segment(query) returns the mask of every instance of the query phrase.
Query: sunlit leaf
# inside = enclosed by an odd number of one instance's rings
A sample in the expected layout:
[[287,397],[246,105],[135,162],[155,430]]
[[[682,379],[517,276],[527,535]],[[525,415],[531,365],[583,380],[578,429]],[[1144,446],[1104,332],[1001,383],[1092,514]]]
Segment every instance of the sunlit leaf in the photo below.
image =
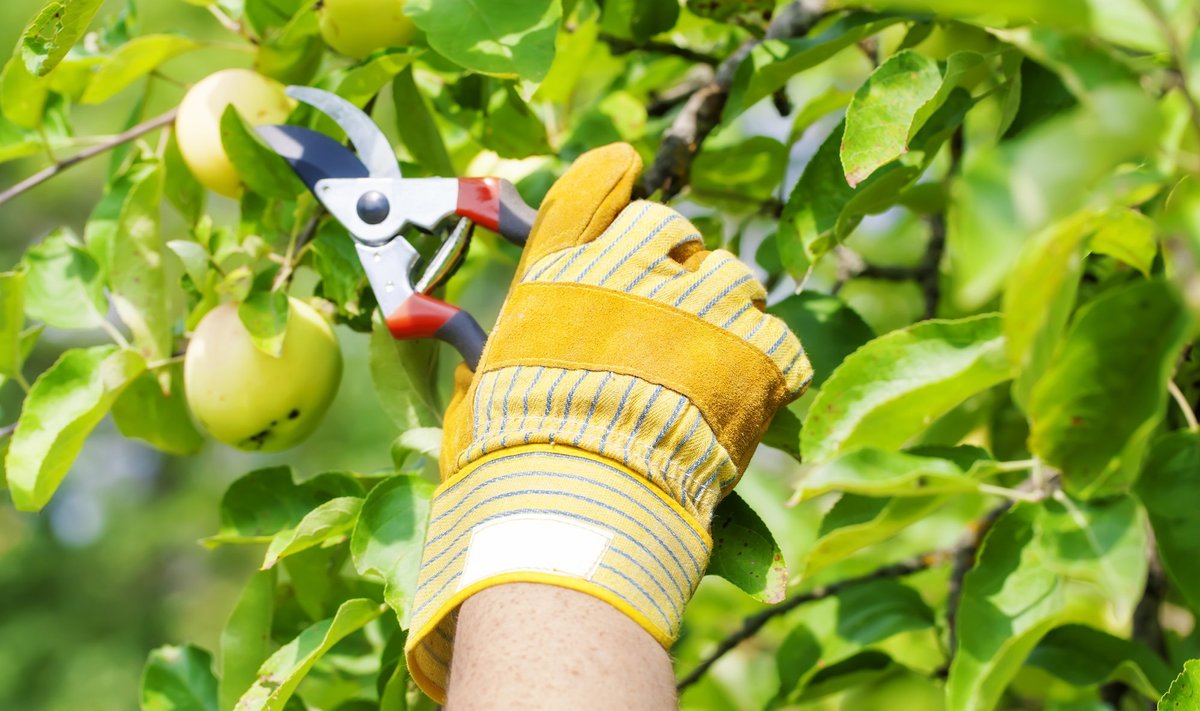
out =
[[388,479],[371,490],[364,502],[351,538],[350,548],[355,567],[360,574],[376,576],[385,583],[385,600],[399,616],[404,627],[411,613],[410,605],[416,592],[417,576],[434,485],[418,477],[407,475],[398,475]]
[[975,567],[965,576],[957,616],[957,650],[947,679],[947,706],[968,711],[991,709],[1040,639],[1055,627],[1072,622],[1088,622],[1099,614],[1119,625],[1127,621],[1142,594],[1146,572],[1144,518],[1133,499],[1126,497],[1100,504],[1048,501],[1039,504],[1018,503],[993,524],[979,552]]
[[124,436],[144,440],[161,451],[179,455],[195,454],[204,444],[204,436],[195,428],[185,397],[181,363],[174,363],[167,367],[167,382],[171,392],[164,393],[159,374],[152,372],[144,373],[133,381],[112,404],[113,421]]
[[74,329],[96,328],[100,324],[108,310],[100,270],[94,259],[78,245],[77,239],[67,230],[59,230],[46,237],[42,242],[27,249],[22,259],[25,272],[25,312],[29,317],[59,328]]
[[756,45],[738,68],[726,106],[724,120],[728,121],[762,99],[769,96],[785,84],[794,75],[822,63],[841,50],[904,20],[902,16],[886,16],[870,13],[851,13],[823,26],[806,38],[770,39]]
[[80,100],[83,104],[99,104],[109,100],[136,80],[155,70],[163,63],[173,58],[201,47],[199,43],[182,36],[169,34],[139,36],[118,48],[97,67]]
[[339,497],[325,502],[308,513],[295,528],[278,532],[271,540],[261,567],[265,569],[271,568],[282,558],[292,554],[347,537],[356,523],[363,500],[357,497]]
[[352,599],[342,604],[333,618],[322,621],[308,628],[269,657],[260,668],[254,684],[238,701],[235,711],[282,711],[296,689],[319,659],[339,641],[361,628],[382,613],[384,607],[369,599]]
[[83,35],[93,17],[103,4],[103,0],[54,0],[48,2],[26,28],[19,42],[20,52],[25,66],[30,73],[39,77],[48,75],[66,55],[71,48]]
[[782,601],[786,595],[788,574],[781,550],[766,525],[755,511],[737,493],[731,493],[717,507],[714,513],[712,526],[713,550],[707,573],[724,578],[757,600],[773,603]]
[[1137,494],[1145,506],[1154,530],[1161,561],[1175,588],[1193,609],[1200,609],[1200,569],[1194,564],[1200,554],[1200,523],[1189,504],[1200,494],[1200,433],[1181,431],[1168,434],[1155,442],[1142,469],[1136,488]]
[[212,672],[212,656],[207,651],[192,645],[178,646],[165,646],[152,651],[149,655],[141,678],[140,711],[217,711],[217,681]]
[[291,307],[286,293],[281,290],[258,289],[251,292],[238,306],[238,316],[255,346],[268,355],[278,358],[282,353]]
[[1010,378],[1011,372],[1004,354],[1000,319],[993,314],[954,321],[929,321],[877,338],[850,355],[822,387],[810,408],[801,437],[801,449],[806,461],[820,461],[857,447],[895,448],[903,445],[932,421],[972,395]]
[[340,472],[329,472],[295,483],[291,467],[279,466],[252,471],[230,485],[222,499],[220,512],[221,522],[219,532],[204,542],[211,544],[269,542],[277,532],[296,527],[311,510],[332,499],[342,497],[362,497],[364,492],[361,484],[350,475]]
[[1159,701],[1158,708],[1164,711],[1185,711],[1194,707],[1197,696],[1200,696],[1200,660],[1194,659],[1186,662],[1180,674],[1175,678],[1167,692]]
[[1041,641],[1028,658],[1028,664],[1041,668],[1078,687],[1090,687],[1114,680],[1122,681],[1151,699],[1156,699],[1169,687],[1172,678],[1171,671],[1160,658],[1141,642],[1122,639],[1085,625],[1068,625],[1053,630]]
[[441,426],[440,410],[435,403],[436,343],[430,339],[414,340],[396,340],[383,324],[377,321],[371,335],[369,351],[369,360],[372,379],[381,404],[400,429]]
[[24,324],[24,288],[25,276],[24,271],[0,272],[0,376],[16,377],[24,360],[21,350],[21,334]]
[[258,669],[272,651],[271,632],[275,601],[277,570],[272,569],[255,573],[243,590],[232,613],[221,631],[219,652],[220,656],[219,711],[232,711],[238,700],[254,683]]
[[844,132],[840,148],[842,165],[847,183],[852,187],[856,186],[877,169],[907,152],[910,132],[918,110],[934,97],[942,83],[941,72],[934,60],[911,50],[905,50],[894,55],[876,69],[856,93],[847,110]]
[[[924,496],[976,490],[979,481],[974,477],[979,473],[950,459],[916,453],[890,452],[868,448],[850,451],[832,460],[818,465],[807,473],[797,489],[800,500],[806,500],[833,491],[873,496]],[[976,459],[978,468],[981,460]]]
[[145,369],[144,360],[134,352],[111,346],[97,346],[92,348],[69,350],[52,366],[38,377],[24,403],[5,462],[6,474],[14,505],[22,511],[40,510],[51,498],[79,453],[87,436],[107,413],[113,402],[127,385]]
[[1188,331],[1189,319],[1183,304],[1170,286],[1160,281],[1142,281],[1108,291],[1081,309],[1045,374],[1033,390],[1028,409],[1031,423],[1030,450],[1048,463],[1062,470],[1064,485],[1071,493],[1086,497],[1108,495],[1125,490],[1135,478],[1148,438],[1162,415],[1167,395],[1165,386]]
[[472,0],[408,0],[404,11],[426,35],[431,47],[450,60],[471,71],[509,78],[519,78],[538,81],[546,75],[554,56],[555,38],[561,19],[561,3],[557,0],[536,0],[518,3],[487,3]]

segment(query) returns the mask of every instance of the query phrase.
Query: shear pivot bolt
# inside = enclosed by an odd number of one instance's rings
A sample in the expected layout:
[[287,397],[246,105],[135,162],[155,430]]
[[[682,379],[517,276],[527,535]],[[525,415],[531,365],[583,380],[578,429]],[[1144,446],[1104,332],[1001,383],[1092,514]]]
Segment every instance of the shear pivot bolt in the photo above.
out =
[[358,216],[365,222],[369,224],[378,224],[382,222],[388,217],[390,210],[390,205],[385,195],[378,191],[371,190],[365,193],[359,198],[357,205]]

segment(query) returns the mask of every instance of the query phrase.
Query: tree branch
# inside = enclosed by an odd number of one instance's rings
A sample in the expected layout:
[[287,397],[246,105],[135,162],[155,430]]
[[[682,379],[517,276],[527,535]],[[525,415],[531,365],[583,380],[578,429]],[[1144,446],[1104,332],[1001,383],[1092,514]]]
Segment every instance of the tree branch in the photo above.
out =
[[139,137],[174,121],[178,109],[172,109],[165,113],[135,126],[105,141],[59,161],[11,187],[0,194],[0,206],[19,195],[77,164]]
[[[661,189],[664,201],[679,193],[689,180],[691,165],[703,142],[719,122],[734,78],[741,63],[760,41],[752,40],[745,43],[718,65],[714,79],[693,93],[671,126],[664,134],[662,142],[651,166],[646,170],[636,191],[638,197],[646,197]],[[825,13],[825,0],[796,0],[781,10],[770,23],[765,34],[765,40],[806,35]]]
[[790,597],[782,603],[745,618],[741,627],[720,642],[715,650],[706,657],[690,672],[677,682],[677,690],[681,691],[694,684],[724,655],[758,632],[772,619],[782,615],[804,604],[827,598],[849,588],[877,580],[902,577],[934,567],[951,559],[953,551],[937,551],[902,562],[882,567],[870,573],[841,581]]

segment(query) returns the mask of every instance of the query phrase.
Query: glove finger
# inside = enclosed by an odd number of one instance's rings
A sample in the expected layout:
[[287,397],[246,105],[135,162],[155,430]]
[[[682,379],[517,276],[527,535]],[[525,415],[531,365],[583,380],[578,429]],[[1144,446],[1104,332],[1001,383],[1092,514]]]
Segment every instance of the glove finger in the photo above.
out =
[[550,189],[542,203],[517,270],[518,280],[533,265],[550,254],[590,242],[603,233],[630,201],[633,185],[642,168],[641,158],[628,143],[616,143],[584,153]]

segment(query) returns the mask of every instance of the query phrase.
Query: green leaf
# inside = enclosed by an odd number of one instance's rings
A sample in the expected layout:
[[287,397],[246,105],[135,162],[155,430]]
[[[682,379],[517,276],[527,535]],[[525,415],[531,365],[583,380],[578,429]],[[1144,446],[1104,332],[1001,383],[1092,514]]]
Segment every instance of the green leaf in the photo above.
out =
[[1064,496],[1063,501],[1049,500],[1038,504],[1018,503],[992,525],[973,568],[964,578],[957,618],[957,648],[947,683],[947,707],[969,711],[990,710],[1041,638],[1056,626],[1108,617],[1117,627],[1126,623],[1142,594],[1147,569],[1143,515],[1134,500],[1126,496],[1100,504],[1075,503]]
[[473,0],[408,0],[404,11],[426,35],[431,47],[446,58],[470,71],[502,77],[540,81],[548,71],[554,56],[555,40],[562,12],[559,0],[533,0],[517,3],[498,3]]
[[805,461],[823,461],[841,452],[860,447],[898,448],[925,428],[928,424],[972,395],[1010,378],[1011,372],[1003,351],[1000,318],[992,314],[958,320],[928,321],[877,338],[850,355],[822,387],[810,409],[801,436],[801,448]]
[[[281,26],[268,27],[262,30],[254,65],[256,70],[285,84],[308,84],[319,69],[326,48],[319,32],[318,16],[309,4],[289,2],[285,8],[275,8],[273,22],[282,18],[288,20]],[[265,2],[254,2],[246,9],[249,17],[252,8],[270,4]],[[283,14],[291,10],[294,5],[298,8],[289,18],[283,18]]]
[[696,199],[718,205],[730,204],[743,209],[771,198],[782,180],[787,163],[787,150],[783,144],[772,138],[761,136],[753,136],[740,141],[706,142],[696,157],[691,170],[691,190]]
[[910,637],[931,634],[934,622],[934,613],[916,591],[896,580],[885,579],[847,587],[828,597],[803,607],[799,613],[789,617],[799,622],[782,642],[776,660],[781,684],[774,703],[782,705],[797,699],[818,672],[869,650],[887,649],[887,641],[903,634]]
[[351,538],[350,549],[355,568],[360,574],[381,579],[385,583],[384,600],[400,617],[402,627],[406,627],[411,612],[410,605],[416,590],[418,572],[434,486],[420,477],[397,474],[372,489],[364,502]]
[[170,391],[165,393],[158,373],[146,372],[135,379],[113,403],[112,411],[114,421],[124,437],[142,439],[161,451],[178,455],[194,454],[203,447],[204,437],[193,424],[185,397],[181,363],[174,363],[164,369]]
[[407,694],[410,676],[403,649],[407,638],[407,631],[398,629],[389,640],[380,659],[380,674],[377,684],[380,699],[378,711],[408,711]]
[[807,165],[788,198],[781,215],[779,236],[781,253],[793,248],[796,241],[802,245],[809,260],[815,261],[852,232],[865,215],[883,212],[895,205],[905,191],[917,181],[932,162],[941,146],[960,124],[974,101],[964,89],[954,89],[937,110],[909,141],[907,152],[875,171],[855,188],[847,184],[839,154],[846,122],[839,124],[827,138]]
[[1159,701],[1158,708],[1162,711],[1190,711],[1195,708],[1197,698],[1200,694],[1200,660],[1193,659],[1185,662],[1183,669],[1171,684],[1167,692]]
[[396,340],[384,325],[376,319],[373,327],[369,347],[369,365],[376,392],[384,409],[401,430],[441,425],[440,408],[436,405],[435,394],[437,346],[431,339],[411,340]]
[[238,305],[238,316],[257,348],[268,355],[277,358],[281,356],[291,307],[286,292],[271,290],[255,290],[250,293],[247,298]]
[[68,329],[86,329],[99,327],[108,309],[99,267],[91,256],[78,246],[78,240],[68,230],[58,230],[45,238],[41,243],[27,249],[21,260],[25,271],[25,312],[30,318],[42,321],[51,326]]
[[196,179],[184,161],[175,136],[172,130],[163,158],[164,184],[164,193],[167,198],[188,224],[194,226],[199,222],[204,213],[207,194],[205,189]]
[[163,174],[159,162],[140,162],[117,180],[109,194],[122,197],[114,232],[106,242],[107,255],[102,257],[89,234],[89,246],[106,268],[110,297],[117,313],[129,328],[139,352],[150,362],[168,358],[172,352],[172,323],[165,258],[166,248],[161,236],[161,205],[163,193]]
[[155,34],[136,37],[120,47],[95,68],[95,72],[79,100],[85,104],[99,104],[107,101],[138,79],[157,69],[162,63],[203,46],[184,36],[169,34]]
[[818,389],[849,355],[872,339],[875,334],[856,312],[836,297],[809,291],[803,292],[786,298],[768,307],[767,312],[780,318],[800,337],[814,372],[811,388]]
[[851,187],[855,187],[879,168],[907,152],[909,139],[918,110],[934,97],[942,83],[942,77],[936,61],[911,50],[904,50],[894,55],[876,69],[856,93],[847,110],[844,133],[840,149],[845,178]]
[[1031,424],[1030,451],[1061,471],[1065,488],[1074,495],[1089,497],[1114,494],[1125,490],[1136,476],[1147,440],[1161,417],[1167,396],[1166,384],[1189,329],[1189,316],[1182,302],[1170,285],[1159,281],[1140,281],[1105,293],[1081,308],[1045,375],[1034,388],[1028,410]]
[[803,38],[785,39],[768,39],[756,45],[738,67],[726,105],[723,121],[727,123],[754,104],[783,87],[792,76],[820,64],[838,52],[894,24],[904,21],[903,17],[853,11],[820,28],[819,32]]
[[852,554],[866,547],[889,540],[905,528],[922,520],[947,503],[953,497],[945,496],[878,498],[848,494],[841,497],[825,515],[821,522],[817,540],[809,550],[805,565],[804,576],[810,576],[823,569],[842,562]]
[[103,4],[103,0],[54,0],[46,4],[25,30],[19,43],[22,60],[29,73],[39,78],[50,73],[67,54],[70,49],[83,35],[90,21]]
[[360,300],[364,289],[367,285],[367,278],[351,237],[343,226],[335,220],[328,220],[321,225],[311,245],[312,266],[321,278],[319,295],[333,302],[343,312],[353,317],[365,315]]
[[1110,256],[1138,270],[1148,278],[1157,252],[1156,226],[1153,220],[1141,213],[1131,209],[1116,209],[1104,217],[1090,242],[1092,252]]
[[361,598],[345,601],[332,618],[321,621],[304,630],[300,635],[283,646],[262,664],[254,684],[239,700],[235,711],[281,711],[310,670],[335,644],[380,615],[385,608],[371,600]]
[[18,377],[24,359],[21,347],[21,335],[24,324],[24,291],[25,273],[22,271],[0,272],[0,376]]
[[8,484],[15,508],[25,511],[40,510],[50,499],[66,474],[88,435],[106,414],[113,402],[127,385],[145,369],[145,362],[136,353],[113,346],[99,346],[66,351],[57,362],[38,377],[25,400],[5,462]]
[[602,31],[618,37],[631,39],[638,44],[643,44],[653,35],[670,30],[678,20],[680,12],[679,3],[675,0],[604,0],[600,22]]
[[707,573],[724,578],[755,599],[769,603],[777,603],[784,599],[787,590],[788,574],[781,550],[764,522],[744,500],[734,492],[721,501],[714,512],[712,528],[713,550]]
[[1116,167],[1128,161],[1140,161],[1157,146],[1160,122],[1153,102],[1139,90],[1107,86],[1090,94],[1090,104],[1044,122],[1013,139],[969,155],[952,189],[955,198],[947,214],[947,262],[950,278],[944,297],[957,309],[974,310],[991,301],[1018,257],[1024,236],[1033,234],[1084,206],[1094,193],[1105,194],[1106,182]]
[[343,71],[333,73],[318,83],[319,87],[329,89],[357,106],[362,107],[396,76],[421,56],[421,52],[395,48],[374,53],[367,58]]
[[1065,328],[1075,303],[1083,262],[1082,246],[1092,227],[1092,213],[1083,210],[1051,226],[1031,238],[1023,248],[1009,276],[1003,298],[1004,331],[1006,350],[1013,365],[1018,372],[1013,391],[1017,403],[1027,404],[1033,387],[1044,373]]
[[534,155],[553,153],[553,149],[550,144],[543,121],[518,94],[515,85],[507,83],[490,96],[485,115],[478,124],[477,135],[482,144],[503,158],[521,159]]
[[1039,667],[1077,687],[1094,687],[1112,680],[1122,681],[1151,699],[1156,699],[1169,687],[1172,678],[1171,669],[1142,642],[1123,639],[1084,625],[1067,625],[1053,630],[1041,641],[1028,658],[1028,665]]
[[977,476],[988,468],[985,460],[978,457],[974,467],[966,467],[951,459],[914,453],[891,452],[867,448],[847,452],[810,470],[799,485],[797,492],[801,502],[833,491],[880,497],[899,496],[923,496],[972,491],[979,487]]
[[302,194],[306,189],[284,159],[262,141],[254,130],[238,112],[235,106],[229,105],[225,109],[220,122],[220,132],[222,144],[243,183],[252,191],[264,197],[291,200]]
[[363,500],[358,497],[339,497],[325,502],[308,513],[295,528],[280,531],[271,540],[261,567],[265,570],[271,568],[282,558],[319,545],[325,546],[347,537],[356,523]]
[[802,427],[802,423],[798,416],[788,407],[782,407],[775,413],[761,443],[766,446],[773,447],[787,454],[797,461],[802,461],[799,444]]
[[219,711],[232,711],[240,698],[253,684],[257,676],[257,670],[269,655],[272,647],[271,632],[275,603],[277,571],[273,569],[255,573],[243,590],[231,615],[220,634],[220,662]]
[[393,79],[392,93],[395,106],[396,126],[401,141],[416,161],[433,176],[449,177],[456,174],[440,132],[427,104],[415,84],[411,67],[407,67]]
[[1155,533],[1159,555],[1174,587],[1192,609],[1200,610],[1200,569],[1194,564],[1200,552],[1200,524],[1191,505],[1200,494],[1200,433],[1179,431],[1167,434],[1156,441],[1150,451],[1137,483],[1136,492],[1145,506]]
[[221,524],[218,534],[204,540],[208,544],[268,542],[281,531],[295,528],[311,510],[332,499],[346,496],[361,497],[364,493],[362,486],[352,475],[340,472],[326,472],[296,484],[291,468],[286,466],[276,466],[252,471],[231,484],[222,499],[220,513]]
[[192,645],[161,647],[150,652],[142,674],[140,704],[141,711],[217,711],[217,681],[212,672],[212,657],[207,651]]

